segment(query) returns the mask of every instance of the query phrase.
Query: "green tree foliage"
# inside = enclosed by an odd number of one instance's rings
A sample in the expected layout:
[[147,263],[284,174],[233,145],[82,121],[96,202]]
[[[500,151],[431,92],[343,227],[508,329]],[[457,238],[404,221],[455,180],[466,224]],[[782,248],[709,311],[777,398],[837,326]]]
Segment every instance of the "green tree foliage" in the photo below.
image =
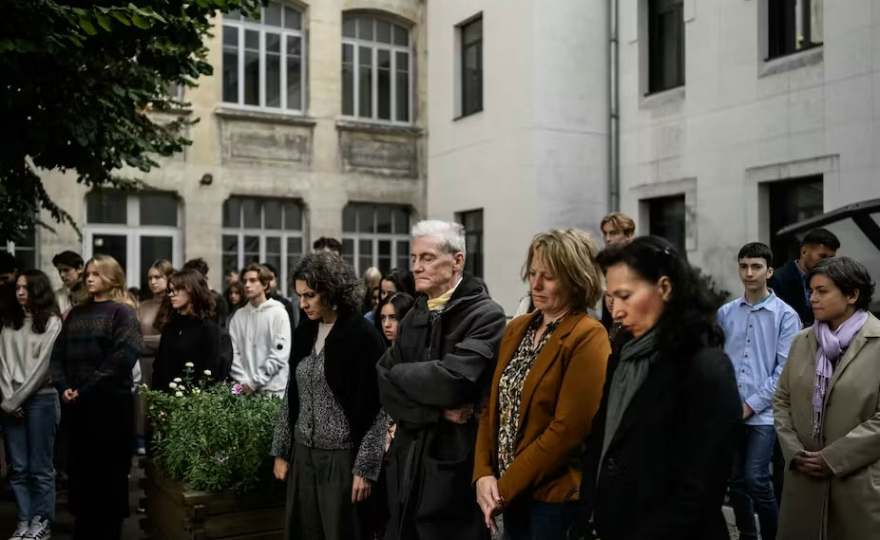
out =
[[[127,166],[146,173],[158,165],[155,158],[180,152],[190,142],[181,135],[183,127],[196,121],[183,114],[175,115],[176,121],[160,122],[149,112],[186,111],[187,106],[165,91],[170,85],[194,86],[199,76],[212,74],[212,67],[206,60],[205,38],[210,36],[213,18],[232,9],[252,14],[265,2],[261,0],[140,0],[130,3],[119,0],[6,0],[0,22],[0,117],[2,121],[0,156],[0,240],[16,239],[25,227],[58,223],[76,226],[68,213],[49,198],[39,176],[40,169],[75,173],[76,183],[135,190],[145,185],[124,172]],[[53,218],[46,224],[38,219],[41,208]]]

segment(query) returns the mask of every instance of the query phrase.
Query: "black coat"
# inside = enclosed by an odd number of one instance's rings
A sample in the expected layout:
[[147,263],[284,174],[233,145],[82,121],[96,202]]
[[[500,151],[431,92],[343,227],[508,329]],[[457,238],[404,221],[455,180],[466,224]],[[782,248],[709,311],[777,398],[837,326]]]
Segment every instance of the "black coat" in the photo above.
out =
[[796,261],[792,260],[775,270],[768,283],[768,287],[774,291],[776,295],[797,312],[804,327],[812,326],[814,319],[814,314],[805,294],[805,285]]
[[733,436],[742,416],[742,407],[731,362],[721,349],[702,348],[698,352],[675,357],[668,355],[660,357],[651,367],[647,378],[627,408],[605,456],[600,475],[598,470],[605,430],[608,393],[620,358],[614,352],[609,360],[602,401],[593,422],[580,494],[585,523],[592,518],[597,537],[606,540],[716,540],[729,538],[726,523],[721,510],[729,477]]
[[153,366],[152,388],[169,392],[169,384],[175,378],[183,376],[186,362],[194,363],[194,376],[197,380],[202,377],[205,370],[211,370],[211,381],[222,381],[228,376],[232,349],[230,338],[212,319],[199,319],[175,314],[163,328],[159,346]]
[[[325,375],[328,385],[346,416],[351,432],[352,443],[358,447],[365,434],[373,424],[381,407],[376,380],[376,363],[385,351],[385,346],[374,325],[355,312],[340,314],[325,340],[324,348],[325,364]],[[306,319],[295,331],[290,362],[290,376],[288,386],[289,416],[291,423],[295,423],[299,415],[300,402],[296,380],[296,369],[300,361],[310,355],[316,339],[320,322]]]

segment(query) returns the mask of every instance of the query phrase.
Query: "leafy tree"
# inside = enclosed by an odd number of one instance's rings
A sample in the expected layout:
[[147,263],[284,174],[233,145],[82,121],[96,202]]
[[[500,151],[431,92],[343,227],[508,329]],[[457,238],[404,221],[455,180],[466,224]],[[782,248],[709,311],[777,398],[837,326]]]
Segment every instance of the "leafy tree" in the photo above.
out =
[[150,111],[187,113],[187,104],[179,102],[165,90],[172,85],[194,86],[199,76],[212,74],[204,42],[211,34],[213,17],[236,9],[253,14],[266,0],[137,0],[131,3],[120,0],[6,0],[0,22],[0,116],[3,120],[0,150],[0,207],[16,210],[0,212],[0,240],[19,238],[23,228],[39,225],[51,228],[51,223],[40,222],[39,211],[46,209],[54,222],[76,226],[68,213],[51,201],[40,179],[39,169],[75,172],[76,182],[89,186],[137,189],[147,186],[124,173],[129,166],[145,173],[158,165],[156,158],[180,152],[190,142],[181,135],[183,126],[196,122],[185,114],[174,115],[175,120],[161,123]]

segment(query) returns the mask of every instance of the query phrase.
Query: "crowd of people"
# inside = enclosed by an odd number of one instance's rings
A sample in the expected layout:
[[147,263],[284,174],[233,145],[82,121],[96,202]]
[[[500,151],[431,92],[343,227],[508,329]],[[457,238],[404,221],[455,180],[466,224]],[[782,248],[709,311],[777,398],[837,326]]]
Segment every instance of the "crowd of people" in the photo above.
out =
[[99,255],[87,261],[69,250],[52,259],[64,286],[53,292],[49,277],[38,270],[18,271],[12,258],[0,258],[0,386],[4,445],[20,521],[11,539],[48,539],[55,514],[55,469],[67,474],[70,510],[76,516],[76,538],[119,538],[128,507],[128,476],[132,451],[143,454],[150,444],[143,403],[134,389],[139,382],[167,391],[189,362],[216,381],[236,381],[246,395],[267,394],[283,399],[271,451],[276,479],[287,482],[286,538],[300,540],[412,540],[485,539],[502,529],[505,539],[728,539],[722,507],[729,499],[742,540],[864,540],[880,529],[880,322],[869,311],[875,283],[858,260],[835,256],[841,244],[831,232],[819,228],[804,237],[798,258],[774,270],[772,250],[762,243],[747,243],[730,264],[742,280],[742,295],[720,306],[702,276],[678,248],[660,237],[636,237],[634,221],[623,214],[611,214],[601,221],[604,249],[584,230],[554,229],[533,237],[520,273],[529,290],[511,322],[481,280],[465,272],[465,233],[460,224],[427,219],[413,226],[411,268],[357,275],[341,255],[339,241],[322,237],[290,272],[296,303],[280,295],[275,267],[255,262],[224,277],[229,284],[223,296],[210,288],[206,262],[194,259],[177,271],[169,261],[156,261],[147,272],[148,294],[128,290],[123,270],[113,258]]

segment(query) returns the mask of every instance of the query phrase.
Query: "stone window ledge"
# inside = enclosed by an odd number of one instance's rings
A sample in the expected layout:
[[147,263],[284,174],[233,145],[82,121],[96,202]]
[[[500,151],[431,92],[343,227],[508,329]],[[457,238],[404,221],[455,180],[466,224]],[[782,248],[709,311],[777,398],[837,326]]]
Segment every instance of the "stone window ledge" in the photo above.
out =
[[824,61],[824,50],[822,46],[818,46],[793,54],[765,61],[760,68],[758,77],[761,78],[783,73],[799,69],[808,66],[820,64]]
[[423,135],[423,130],[417,127],[375,123],[352,120],[347,120],[338,119],[336,123],[337,130],[344,131],[353,131],[371,133],[404,135],[416,137]]
[[664,91],[643,95],[640,100],[640,109],[657,107],[661,107],[667,104],[685,101],[686,94],[686,87],[684,85]]
[[316,125],[317,121],[313,118],[304,116],[262,111],[256,111],[227,107],[219,107],[214,110],[214,114],[221,118],[237,120],[244,120],[277,124],[283,124],[308,127],[312,127]]

